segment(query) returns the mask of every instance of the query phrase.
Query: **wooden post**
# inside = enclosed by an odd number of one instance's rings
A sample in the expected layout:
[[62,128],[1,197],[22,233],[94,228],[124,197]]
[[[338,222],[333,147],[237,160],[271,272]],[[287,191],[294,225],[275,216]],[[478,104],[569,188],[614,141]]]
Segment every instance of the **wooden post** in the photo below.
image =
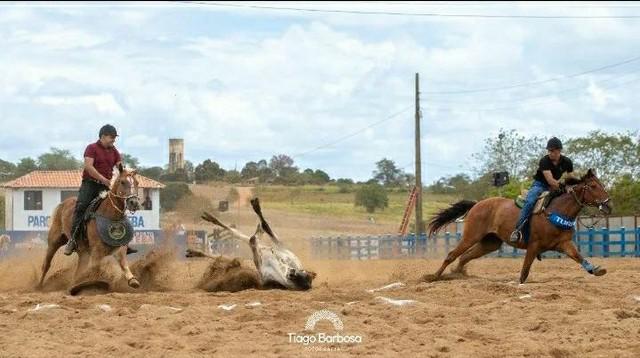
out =
[[422,229],[422,192],[421,169],[421,159],[420,136],[420,119],[421,115],[420,111],[419,90],[419,75],[417,72],[415,75],[415,176],[417,193],[416,191],[415,209],[416,225],[416,240],[421,239]]

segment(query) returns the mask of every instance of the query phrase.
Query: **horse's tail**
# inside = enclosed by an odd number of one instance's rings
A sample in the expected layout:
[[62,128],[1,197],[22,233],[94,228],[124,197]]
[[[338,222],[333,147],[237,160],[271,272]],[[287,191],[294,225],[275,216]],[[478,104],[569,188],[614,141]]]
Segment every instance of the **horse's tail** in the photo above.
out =
[[467,213],[477,202],[476,201],[462,200],[447,208],[440,211],[434,216],[430,220],[428,228],[429,237],[435,233],[441,228]]

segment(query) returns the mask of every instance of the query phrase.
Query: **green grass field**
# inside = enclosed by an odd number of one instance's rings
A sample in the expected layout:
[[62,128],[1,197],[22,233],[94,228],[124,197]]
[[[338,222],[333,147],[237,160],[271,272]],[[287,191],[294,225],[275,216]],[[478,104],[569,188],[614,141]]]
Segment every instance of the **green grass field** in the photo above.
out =
[[[408,191],[397,189],[388,192],[389,206],[383,210],[376,210],[373,214],[367,213],[365,209],[354,205],[355,197],[355,192],[341,193],[338,187],[333,185],[320,186],[314,185],[304,186],[259,186],[254,189],[254,195],[258,197],[272,208],[290,212],[295,212],[326,216],[334,216],[348,218],[367,218],[371,215],[378,222],[400,223],[408,197]],[[451,195],[439,195],[425,194],[423,201],[423,215],[425,220],[438,209],[445,207],[461,198]]]

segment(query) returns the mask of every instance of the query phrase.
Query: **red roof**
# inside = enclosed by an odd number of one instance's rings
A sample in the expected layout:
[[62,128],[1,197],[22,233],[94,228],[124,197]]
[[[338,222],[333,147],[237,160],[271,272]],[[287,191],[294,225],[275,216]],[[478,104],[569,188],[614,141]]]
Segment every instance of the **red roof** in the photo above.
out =
[[[4,184],[3,187],[8,188],[80,188],[82,177],[82,170],[61,170],[59,171],[34,171],[30,173]],[[162,183],[140,175],[136,176],[140,188],[162,188],[166,187]]]

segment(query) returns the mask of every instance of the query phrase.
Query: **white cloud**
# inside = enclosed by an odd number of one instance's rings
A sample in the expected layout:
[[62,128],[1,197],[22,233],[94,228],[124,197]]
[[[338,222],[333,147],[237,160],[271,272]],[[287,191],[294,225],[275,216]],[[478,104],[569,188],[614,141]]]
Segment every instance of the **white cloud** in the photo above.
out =
[[148,135],[143,133],[139,133],[137,134],[132,134],[126,137],[125,141],[126,147],[135,148],[156,148],[160,146],[160,142],[158,138],[153,136]]
[[587,90],[591,97],[594,103],[594,108],[598,111],[603,111],[611,100],[615,100],[615,95],[609,93],[604,89],[600,87],[592,80],[590,80]]
[[14,44],[26,43],[52,50],[68,50],[86,48],[98,45],[108,41],[105,37],[90,33],[82,30],[55,26],[55,27],[38,31],[15,30],[10,35],[10,43]]
[[126,113],[111,94],[98,94],[96,95],[74,96],[45,96],[39,97],[39,102],[43,104],[55,106],[64,106],[87,105],[94,106],[96,111],[104,114],[118,116],[122,116]]
[[[0,152],[15,160],[26,155],[24,147],[38,154],[49,145],[35,140],[53,120],[61,126],[50,133],[58,145],[67,142],[70,148],[80,152],[85,141],[93,140],[98,127],[109,121],[122,133],[122,150],[141,159],[143,165],[166,163],[166,140],[170,137],[184,137],[188,158],[195,163],[210,157],[227,167],[279,153],[299,154],[355,132],[413,104],[413,75],[420,71],[423,91],[482,88],[551,78],[631,57],[628,49],[637,48],[638,40],[629,35],[640,29],[629,22],[595,25],[586,21],[446,20],[375,16],[311,14],[234,10],[221,12],[219,8],[182,6],[149,9],[109,8],[74,8],[75,15],[38,11],[0,17],[0,36],[0,47],[9,49],[0,55],[0,124],[7,129],[0,133]],[[529,135],[580,135],[591,129],[619,129],[627,126],[622,119],[637,111],[631,87],[607,88],[595,74],[590,81],[578,78],[512,90],[464,95],[423,95],[424,115],[423,131],[427,181],[471,166],[470,155],[481,148],[483,139],[496,133],[499,128],[514,128]],[[403,165],[413,162],[413,115],[411,110],[354,137],[295,159],[299,166],[326,168],[332,176],[367,179],[378,159],[388,157]],[[555,92],[582,85],[583,91],[556,96]],[[588,36],[589,28],[603,31],[596,36]],[[18,130],[15,123],[30,123],[28,128]],[[495,12],[499,10],[479,6],[480,11]],[[367,5],[384,10],[384,4]],[[27,140],[22,148],[12,144]],[[538,95],[541,99],[517,100]],[[341,5],[356,8],[366,5]],[[632,66],[616,70],[628,71]]]

